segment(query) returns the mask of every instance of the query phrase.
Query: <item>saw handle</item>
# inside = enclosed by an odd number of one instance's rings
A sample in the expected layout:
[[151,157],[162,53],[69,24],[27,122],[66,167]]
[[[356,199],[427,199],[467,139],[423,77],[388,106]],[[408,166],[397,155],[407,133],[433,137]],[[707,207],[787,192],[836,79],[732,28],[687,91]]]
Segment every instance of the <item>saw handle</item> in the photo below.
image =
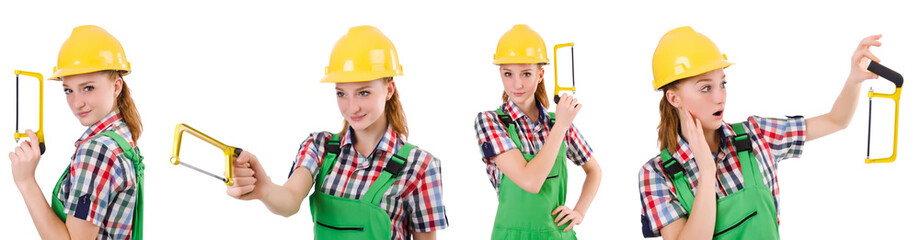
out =
[[868,65],[867,70],[874,73],[887,80],[895,84],[896,88],[901,88],[903,83],[903,77],[900,73],[896,72],[889,68],[875,61],[871,61]]

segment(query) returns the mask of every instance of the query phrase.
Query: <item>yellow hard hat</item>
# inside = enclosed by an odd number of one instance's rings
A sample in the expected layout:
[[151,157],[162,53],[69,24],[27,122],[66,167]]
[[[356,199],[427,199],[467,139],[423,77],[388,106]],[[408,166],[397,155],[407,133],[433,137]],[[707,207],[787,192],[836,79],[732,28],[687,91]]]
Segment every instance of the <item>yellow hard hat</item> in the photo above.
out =
[[107,70],[113,70],[122,71],[122,75],[127,75],[131,72],[130,64],[127,60],[122,46],[116,38],[100,27],[91,25],[85,25],[74,28],[70,37],[65,41],[60,50],[57,65],[53,70],[53,74],[49,80],[60,80],[61,77]]
[[684,26],[669,31],[661,38],[653,56],[652,65],[654,78],[652,82],[654,89],[658,89],[674,81],[702,74],[714,70],[727,67],[733,64],[727,60],[726,55],[721,53],[713,41],[704,35],[697,32],[688,26]]
[[528,26],[523,24],[519,24],[514,26],[502,36],[499,42],[495,53],[493,57],[493,64],[517,64],[538,63],[545,64],[549,63],[547,56],[545,44],[542,38]]
[[333,48],[330,58],[329,65],[325,69],[325,75],[320,82],[327,83],[361,82],[382,78],[403,75],[402,67],[399,63],[397,52],[393,43],[377,28],[370,26],[359,26],[350,28],[347,34],[340,38]]

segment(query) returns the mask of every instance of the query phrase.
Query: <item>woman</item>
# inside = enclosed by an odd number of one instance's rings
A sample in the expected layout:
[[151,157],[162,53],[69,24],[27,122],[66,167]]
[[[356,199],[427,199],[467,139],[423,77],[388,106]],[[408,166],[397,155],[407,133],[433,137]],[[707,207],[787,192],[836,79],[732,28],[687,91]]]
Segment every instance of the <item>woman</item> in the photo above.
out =
[[800,156],[805,141],[814,140],[845,128],[849,123],[856,109],[861,82],[878,77],[865,70],[868,59],[879,61],[869,50],[869,46],[880,46],[880,35],[870,36],[862,40],[851,59],[851,72],[830,113],[806,119],[800,116],[776,119],[752,116],[742,123],[730,124],[722,120],[726,98],[725,75],[723,69],[731,65],[710,39],[688,27],[680,27],[670,31],[662,37],[653,56],[654,88],[663,92],[660,108],[661,120],[658,129],[661,154],[648,161],[639,172],[639,188],[642,211],[643,232],[646,237],[661,236],[666,239],[712,239],[777,239],[779,191],[775,166],[782,160]]
[[[493,63],[499,66],[499,71],[504,86],[503,103],[497,110],[478,113],[475,126],[483,160],[491,182],[498,195],[499,203],[491,239],[575,239],[575,233],[570,229],[581,223],[598,189],[601,178],[601,169],[593,156],[593,151],[572,123],[581,106],[573,96],[564,93],[557,105],[556,114],[547,111],[548,99],[543,80],[544,73],[543,66],[549,63],[543,39],[526,25],[516,25],[499,40]],[[574,209],[565,206],[567,175],[565,158],[582,167],[586,176],[581,195]]]
[[40,236],[45,239],[141,239],[143,167],[136,143],[142,132],[142,124],[123,76],[128,75],[131,70],[121,45],[114,37],[100,27],[87,25],[75,28],[60,50],[58,61],[51,79],[61,81],[68,105],[81,124],[89,127],[75,143],[76,150],[67,167],[54,189],[50,207],[46,202],[41,189],[36,182],[34,173],[41,156],[37,138],[31,130],[27,130],[30,140],[25,141],[10,154],[14,179],[21,193]]
[[322,82],[334,83],[340,113],[345,119],[343,129],[337,133],[325,132],[312,132],[301,145],[288,178],[283,186],[272,183],[255,156],[245,151],[235,160],[234,185],[228,188],[228,195],[245,200],[260,199],[272,213],[288,217],[298,212],[311,187],[316,188],[309,201],[314,220],[314,239],[436,239],[435,231],[446,228],[448,224],[441,193],[440,161],[429,153],[405,141],[408,129],[393,77],[402,74],[395,48],[391,41],[376,28],[369,26],[353,27],[336,43]]

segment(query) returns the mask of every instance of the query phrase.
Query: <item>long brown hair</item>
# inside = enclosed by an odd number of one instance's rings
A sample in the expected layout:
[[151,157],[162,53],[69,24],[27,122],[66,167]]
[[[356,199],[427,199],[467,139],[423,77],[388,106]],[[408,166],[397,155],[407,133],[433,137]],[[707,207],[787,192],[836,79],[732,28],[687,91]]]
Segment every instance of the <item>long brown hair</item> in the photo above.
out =
[[658,141],[660,149],[661,150],[667,149],[671,153],[676,152],[679,146],[678,140],[678,136],[681,130],[678,109],[671,105],[667,98],[667,91],[672,90],[677,91],[677,83],[681,81],[682,79],[670,83],[664,86],[660,89],[663,94],[662,98],[659,104],[660,116],[660,122],[658,128]]
[[[398,91],[394,85],[394,91],[392,96],[386,101],[384,113],[388,124],[399,136],[408,137],[408,127],[406,117],[399,98]],[[343,120],[344,124],[342,129],[339,133],[340,136],[343,136],[349,127],[347,120]],[[388,84],[394,80],[391,76],[387,78],[384,78],[384,84]]]
[[107,70],[105,72],[107,73],[110,80],[115,81],[120,77],[122,80],[122,89],[116,100],[116,103],[121,115],[122,119],[128,127],[132,135],[132,139],[136,144],[143,130],[143,127],[140,116],[136,108],[129,89],[126,82],[123,78],[121,71]]
[[[545,88],[545,80],[541,77],[540,81],[537,85],[537,88],[534,94],[536,100],[539,101],[544,108],[549,108],[548,94]],[[509,97],[506,92],[503,91],[502,98],[503,102],[507,102]],[[542,70],[543,65],[546,65],[541,63],[542,64],[536,64],[539,70]],[[522,105],[518,107],[523,107]]]

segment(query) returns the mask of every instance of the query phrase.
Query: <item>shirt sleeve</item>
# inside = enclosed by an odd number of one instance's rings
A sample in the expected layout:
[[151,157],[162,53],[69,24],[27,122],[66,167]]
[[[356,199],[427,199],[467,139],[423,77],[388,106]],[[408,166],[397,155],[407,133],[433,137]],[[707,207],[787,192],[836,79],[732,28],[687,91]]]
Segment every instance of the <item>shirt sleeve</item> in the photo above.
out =
[[688,212],[682,207],[675,194],[671,189],[673,189],[671,181],[662,174],[662,170],[656,165],[660,160],[659,156],[644,165],[640,170],[638,175],[639,179],[639,190],[642,207],[641,217],[643,229],[644,237],[656,237],[660,236],[660,230],[668,224],[680,218],[688,215]]
[[409,227],[413,232],[431,232],[448,228],[448,222],[442,196],[442,187],[440,165],[440,161],[432,156],[425,154],[424,158],[428,158],[423,162],[418,174],[418,179],[416,187],[408,194],[406,204],[406,209],[408,209]]
[[493,112],[482,112],[478,114],[474,126],[477,133],[478,142],[483,162],[490,165],[494,165],[493,157],[510,150],[517,148],[504,126],[499,119],[497,113]]
[[765,118],[757,116],[751,116],[748,120],[754,124],[754,130],[759,134],[761,139],[767,143],[770,147],[775,163],[791,158],[797,158],[801,156],[806,137],[805,120],[802,116],[796,116],[784,118]]
[[124,167],[118,164],[116,148],[108,146],[98,139],[94,139],[80,145],[70,166],[70,173],[71,183],[67,192],[67,201],[63,202],[65,214],[88,221],[97,226],[102,226],[106,213],[111,207],[113,211],[123,210],[131,210],[124,206],[110,206],[119,191],[123,190],[126,186],[126,175]]
[[593,149],[588,145],[588,143],[578,129],[573,124],[566,133],[565,141],[566,145],[566,153],[567,157],[574,163],[579,166],[587,162],[591,157],[593,153]]
[[295,158],[290,172],[289,173],[288,178],[297,168],[302,167],[307,168],[311,174],[314,180],[319,173],[319,169],[322,163],[323,157],[325,153],[324,143],[331,137],[331,133],[325,132],[317,132],[315,133],[311,133],[302,143]]

